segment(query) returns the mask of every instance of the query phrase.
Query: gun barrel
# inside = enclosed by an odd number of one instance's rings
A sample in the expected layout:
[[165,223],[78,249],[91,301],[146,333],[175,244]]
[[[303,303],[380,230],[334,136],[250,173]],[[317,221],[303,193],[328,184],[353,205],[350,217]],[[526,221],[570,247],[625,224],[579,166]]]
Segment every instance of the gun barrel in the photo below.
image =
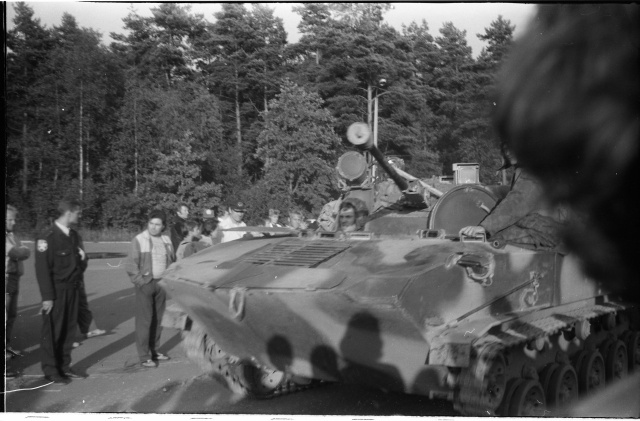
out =
[[376,160],[381,168],[384,170],[402,191],[409,189],[409,183],[402,177],[398,173],[387,161],[382,153],[373,143],[370,130],[367,124],[363,123],[354,123],[348,128],[347,135],[348,140],[354,145],[369,152]]

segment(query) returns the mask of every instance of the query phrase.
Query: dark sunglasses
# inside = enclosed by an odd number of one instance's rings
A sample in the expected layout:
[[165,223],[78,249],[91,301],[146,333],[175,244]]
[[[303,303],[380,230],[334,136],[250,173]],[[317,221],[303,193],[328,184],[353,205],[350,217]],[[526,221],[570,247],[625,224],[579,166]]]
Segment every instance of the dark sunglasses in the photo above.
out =
[[245,213],[245,210],[243,209],[233,209],[234,212],[239,213]]
[[355,215],[340,215],[339,218],[342,219],[348,219],[355,218]]

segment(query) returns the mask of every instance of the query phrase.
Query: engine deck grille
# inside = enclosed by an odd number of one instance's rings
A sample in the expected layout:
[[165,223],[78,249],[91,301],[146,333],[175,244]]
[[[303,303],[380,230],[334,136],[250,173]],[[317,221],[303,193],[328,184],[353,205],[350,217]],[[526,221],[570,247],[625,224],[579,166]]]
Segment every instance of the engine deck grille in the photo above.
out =
[[290,239],[274,245],[245,259],[245,262],[261,265],[290,266],[311,268],[316,266],[350,247],[348,243],[343,242],[325,241],[304,241],[296,239]]

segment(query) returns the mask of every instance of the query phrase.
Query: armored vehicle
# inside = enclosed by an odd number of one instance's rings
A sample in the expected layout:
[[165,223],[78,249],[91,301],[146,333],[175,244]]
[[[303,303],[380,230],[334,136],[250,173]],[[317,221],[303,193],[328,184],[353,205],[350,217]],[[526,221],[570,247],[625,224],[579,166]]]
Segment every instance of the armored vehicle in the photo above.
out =
[[[483,238],[460,238],[458,232],[464,226],[478,224],[500,199],[500,190],[477,184],[459,185],[442,195],[390,164],[371,142],[367,125],[357,124],[349,128],[348,139],[366,152],[349,152],[342,157],[338,170],[344,179],[345,199],[359,203],[363,230],[352,232],[331,231],[301,232],[277,228],[246,227],[246,231],[266,230],[271,234],[212,246],[171,266],[160,282],[183,313],[169,313],[164,324],[184,329],[184,342],[190,356],[200,361],[206,369],[223,376],[233,390],[255,397],[270,397],[312,386],[319,382],[347,382],[453,401],[454,409],[465,415],[543,416],[549,409],[590,393],[640,367],[640,333],[636,307],[608,294],[603,286],[585,277],[572,257],[553,252],[537,252],[505,244],[495,244]],[[432,205],[431,195],[441,196]],[[379,173],[371,177],[373,165]]]

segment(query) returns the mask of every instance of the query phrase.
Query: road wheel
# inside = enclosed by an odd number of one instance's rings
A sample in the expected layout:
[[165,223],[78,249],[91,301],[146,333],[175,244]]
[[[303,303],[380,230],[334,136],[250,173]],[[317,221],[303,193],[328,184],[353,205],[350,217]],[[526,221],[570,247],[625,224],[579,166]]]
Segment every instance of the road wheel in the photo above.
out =
[[629,372],[634,373],[640,370],[640,332],[636,331],[628,331],[624,336],[624,341],[627,348],[628,356]]
[[504,397],[502,402],[500,406],[497,411],[496,411],[498,415],[505,416],[509,416],[509,409],[510,403],[514,394],[517,389],[525,380],[521,378],[510,378],[506,384]]
[[286,374],[282,371],[269,369],[265,367],[259,367],[249,362],[241,362],[238,367],[238,374],[244,387],[249,395],[256,398],[268,398],[278,394],[279,389],[286,386],[287,380]]
[[546,415],[546,401],[543,389],[539,382],[534,380],[524,380],[524,382],[519,385],[512,396],[509,406],[509,416],[522,416],[541,417]]
[[577,374],[574,368],[568,364],[562,364],[555,370],[550,379],[546,391],[547,404],[550,408],[561,407],[578,398],[578,383]]
[[628,370],[628,355],[626,345],[621,341],[619,340],[612,343],[608,348],[606,356],[604,357],[605,363],[605,376],[607,383],[626,377]]
[[506,386],[506,361],[499,348],[489,346],[481,351],[479,355],[468,368],[464,369],[460,377],[460,390],[454,402],[454,408],[458,411],[465,415],[487,415],[487,411],[491,416],[501,403],[503,399]]
[[539,375],[539,379],[544,391],[547,391],[549,387],[549,383],[553,374],[561,365],[557,363],[549,363],[540,371]]
[[579,390],[580,395],[584,396],[605,386],[605,372],[604,361],[599,351],[595,350],[593,351],[585,351],[584,357],[580,359],[579,366],[577,369]]
[[478,370],[484,374],[483,381],[483,388],[484,394],[482,398],[483,403],[494,410],[498,407],[503,398],[506,385],[506,363],[503,354],[499,353],[491,356],[481,356],[481,362]]

